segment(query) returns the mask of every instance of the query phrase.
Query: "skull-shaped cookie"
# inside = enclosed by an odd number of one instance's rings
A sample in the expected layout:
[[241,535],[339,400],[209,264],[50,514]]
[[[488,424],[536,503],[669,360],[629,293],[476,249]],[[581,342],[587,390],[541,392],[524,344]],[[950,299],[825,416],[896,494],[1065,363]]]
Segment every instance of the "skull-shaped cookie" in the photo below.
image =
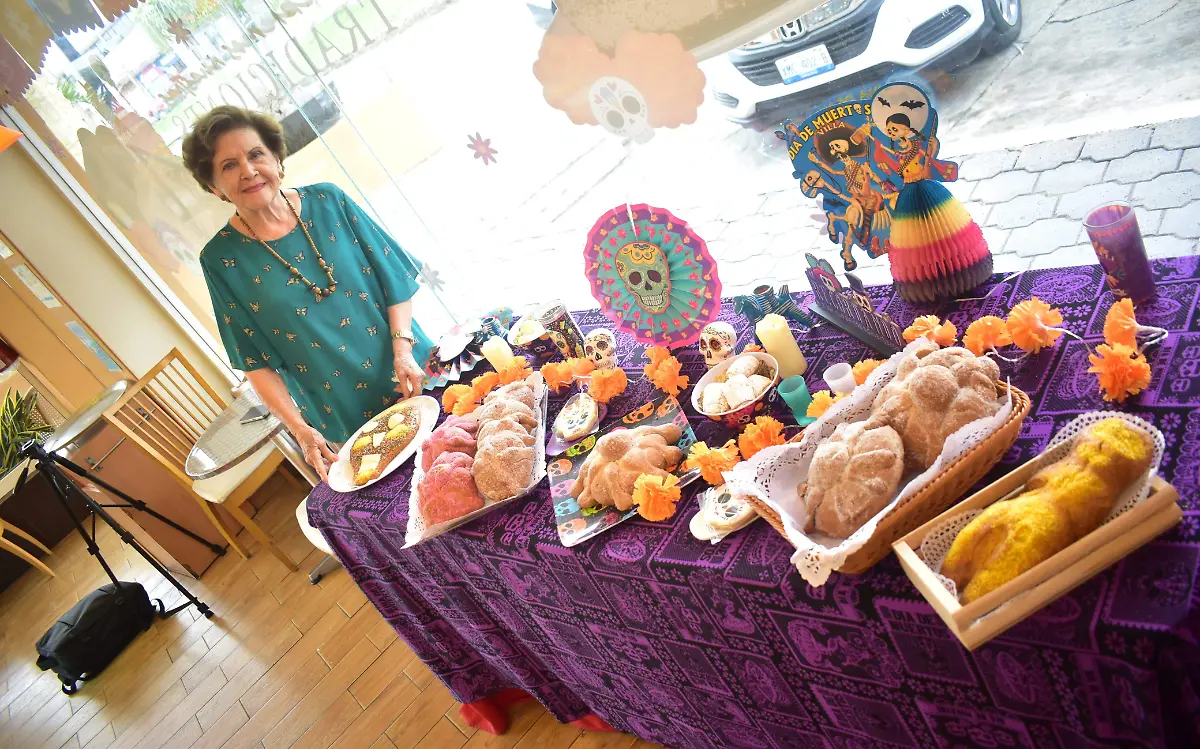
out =
[[618,250],[615,260],[615,267],[627,289],[634,298],[639,307],[648,312],[657,314],[665,311],[669,305],[672,285],[666,256],[660,248],[647,242],[635,241],[625,245]]
[[709,324],[701,332],[698,344],[699,349],[704,356],[706,365],[710,369],[724,361],[733,355],[736,342],[736,331],[729,323],[717,321]]
[[595,364],[598,369],[614,369],[617,365],[616,342],[614,333],[607,329],[601,328],[593,330],[586,335],[584,341],[585,355]]
[[610,132],[639,143],[645,143],[653,137],[654,132],[648,121],[648,112],[645,98],[637,88],[622,78],[609,76],[598,79],[589,89],[589,99],[592,111],[600,125]]

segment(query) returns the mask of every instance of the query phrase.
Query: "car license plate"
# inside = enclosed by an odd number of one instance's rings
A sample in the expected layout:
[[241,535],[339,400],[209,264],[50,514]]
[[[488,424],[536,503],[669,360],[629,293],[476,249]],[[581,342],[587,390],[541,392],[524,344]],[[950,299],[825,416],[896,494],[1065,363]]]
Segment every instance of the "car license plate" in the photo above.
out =
[[821,44],[777,60],[776,64],[785,84],[790,84],[834,69],[834,64],[825,45]]

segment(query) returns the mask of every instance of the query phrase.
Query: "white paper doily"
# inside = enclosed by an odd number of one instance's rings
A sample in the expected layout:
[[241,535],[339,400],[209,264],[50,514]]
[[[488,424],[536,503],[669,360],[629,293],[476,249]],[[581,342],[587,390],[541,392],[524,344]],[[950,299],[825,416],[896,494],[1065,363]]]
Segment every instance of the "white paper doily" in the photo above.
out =
[[806,534],[801,530],[803,513],[796,487],[806,482],[809,466],[818,445],[831,436],[837,425],[862,421],[869,417],[876,395],[893,379],[900,364],[911,352],[929,344],[919,339],[874,370],[863,385],[856,387],[848,397],[836,403],[821,417],[807,428],[800,442],[767,448],[723,475],[735,496],[752,496],[769,506],[780,516],[788,539],[797,549],[791,560],[807,583],[819,587],[826,582],[831,572],[840,568],[848,556],[862,548],[870,539],[880,521],[901,501],[919,491],[938,477],[950,463],[976,446],[997,431],[1012,414],[1013,404],[1010,394],[996,415],[969,423],[948,437],[938,458],[930,468],[908,481],[889,504],[846,539],[837,539],[818,533]]
[[404,549],[435,537],[487,513],[500,506],[528,495],[546,475],[545,435],[548,409],[548,394],[544,379],[540,373],[534,372],[525,381],[532,386],[536,403],[540,406],[538,410],[539,422],[535,431],[536,440],[534,444],[535,458],[531,480],[524,491],[513,497],[494,501],[486,500],[482,508],[455,519],[430,526],[426,525],[418,510],[418,488],[424,476],[422,465],[423,444],[414,458],[415,466],[410,487],[409,510]]
[[[1128,487],[1115,502],[1112,510],[1102,522],[1101,527],[1149,497],[1153,477],[1157,474],[1165,449],[1165,438],[1158,429],[1138,417],[1120,412],[1100,411],[1082,414],[1062,428],[1052,439],[1044,453],[1035,460],[1035,471],[1066,456],[1078,435],[1089,426],[1109,418],[1118,418],[1148,433],[1154,442],[1154,451],[1149,469],[1143,476]],[[919,547],[918,554],[948,590],[957,597],[958,593],[954,582],[942,576],[940,570],[952,543],[962,529],[983,511],[973,510],[955,514],[945,518],[932,528]],[[1024,490],[1021,486],[1002,499],[1014,498]]]

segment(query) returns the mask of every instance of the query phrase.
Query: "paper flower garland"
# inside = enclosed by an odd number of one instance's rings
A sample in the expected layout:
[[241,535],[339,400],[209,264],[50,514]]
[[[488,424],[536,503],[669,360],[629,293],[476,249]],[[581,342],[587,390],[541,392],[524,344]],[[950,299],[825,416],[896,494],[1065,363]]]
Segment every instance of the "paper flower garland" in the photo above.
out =
[[739,456],[739,449],[735,441],[731,439],[722,448],[709,448],[705,442],[697,442],[691,447],[688,457],[682,465],[683,470],[688,471],[699,468],[703,479],[712,486],[718,486],[724,483],[722,472],[731,470],[741,460]]
[[677,395],[688,386],[690,378],[681,374],[681,362],[666,349],[658,346],[647,347],[646,355],[651,361],[644,366],[643,370],[647,378],[656,388],[673,396]]
[[904,331],[903,336],[906,341],[911,342],[920,337],[925,337],[936,342],[943,347],[953,346],[957,337],[957,328],[949,321],[942,322],[936,315],[927,315],[918,318]]
[[767,416],[760,416],[752,423],[747,426],[738,439],[738,443],[743,459],[748,460],[763,449],[771,446],[784,444],[785,440],[783,436],[783,424],[774,418]]
[[1034,296],[1022,302],[1012,309],[1007,320],[1007,329],[1013,343],[1020,348],[1033,354],[1039,353],[1042,348],[1053,346],[1054,342],[1063,335],[1063,330],[1058,328],[1063,322],[1062,316],[1057,308],[1052,308],[1047,304]]
[[594,370],[590,376],[590,385],[588,391],[592,398],[599,403],[607,403],[614,398],[622,394],[626,390],[628,383],[627,375],[622,368],[617,367],[607,370]]
[[962,340],[963,345],[977,356],[983,356],[987,352],[1012,343],[1012,338],[1008,330],[1006,321],[996,316],[989,315],[980,318],[971,323],[967,328]]
[[471,402],[474,400],[472,387],[464,384],[455,384],[446,388],[442,396],[442,402],[443,410],[447,413],[453,413],[457,403],[464,398]]
[[1123,402],[1128,396],[1138,394],[1150,384],[1151,372],[1149,365],[1143,355],[1132,347],[1121,343],[1107,343],[1098,345],[1096,354],[1089,354],[1089,360],[1092,365],[1087,371],[1096,374],[1105,401]]
[[499,372],[499,384],[506,385],[526,378],[532,373],[532,369],[525,356],[516,356],[511,363]]
[[566,362],[552,362],[544,365],[540,368],[540,372],[546,382],[548,388],[557,393],[565,388],[569,388],[574,383],[574,378],[569,366]]
[[856,385],[861,385],[865,383],[867,379],[873,371],[883,364],[883,361],[874,359],[865,359],[852,366],[852,373],[855,379]]
[[643,474],[636,478],[632,499],[640,515],[645,519],[651,521],[659,521],[668,519],[674,515],[681,495],[678,478],[670,473],[663,477]]
[[498,373],[494,372],[487,372],[474,378],[471,385],[472,389],[472,393],[475,401],[482,402],[483,398],[500,384],[500,378]]

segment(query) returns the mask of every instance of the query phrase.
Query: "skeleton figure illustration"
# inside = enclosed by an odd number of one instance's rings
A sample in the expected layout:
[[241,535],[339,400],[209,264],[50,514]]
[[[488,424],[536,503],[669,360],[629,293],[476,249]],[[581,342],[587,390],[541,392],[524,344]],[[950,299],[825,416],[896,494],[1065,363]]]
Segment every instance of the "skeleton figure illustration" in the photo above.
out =
[[[831,241],[838,242],[840,233],[841,256],[846,270],[852,270],[858,266],[850,252],[855,243],[867,249],[870,257],[878,257],[887,251],[886,243],[881,243],[874,233],[876,229],[886,228],[890,222],[889,203],[895,200],[895,188],[876,174],[865,158],[869,152],[867,141],[871,137],[869,124],[855,130],[843,122],[834,122],[820,129],[815,136],[815,148],[809,152],[809,158],[829,179],[809,171],[804,181],[809,190],[815,191],[820,181],[828,190],[839,176],[844,180],[846,192],[832,190],[847,203],[844,212],[839,214],[832,210],[827,211],[828,230]],[[838,224],[844,224],[846,231],[838,232]]]
[[936,134],[936,115],[932,116],[934,124],[928,139],[914,127],[910,117],[904,113],[895,113],[886,118],[884,129],[893,146],[889,148],[875,139],[872,158],[884,174],[897,173],[905,184],[936,177],[940,181],[954,181],[957,177],[957,164],[937,159],[930,155],[938,152],[939,144]]

